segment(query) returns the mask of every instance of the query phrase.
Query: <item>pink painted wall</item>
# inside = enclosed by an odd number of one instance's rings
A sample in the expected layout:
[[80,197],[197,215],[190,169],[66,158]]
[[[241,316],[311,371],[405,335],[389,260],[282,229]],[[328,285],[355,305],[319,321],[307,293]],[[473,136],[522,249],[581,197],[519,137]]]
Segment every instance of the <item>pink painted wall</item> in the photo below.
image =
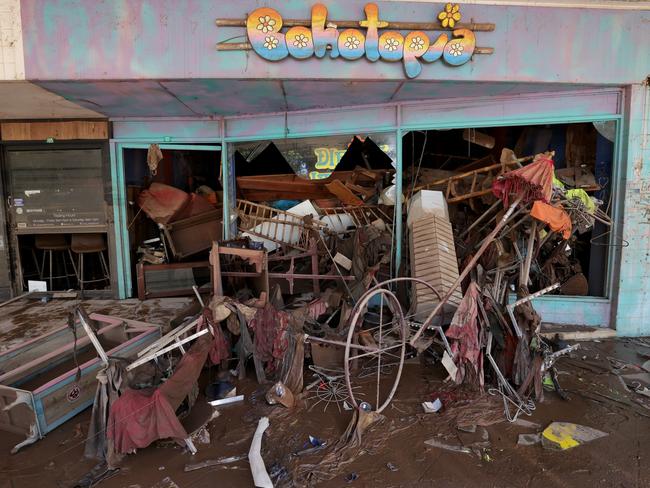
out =
[[[404,80],[403,64],[378,61],[310,58],[306,60],[287,59],[277,62],[265,61],[252,52],[217,52],[214,45],[219,41],[246,34],[244,28],[216,28],[215,18],[246,18],[246,13],[262,5],[276,8],[284,18],[310,18],[311,2],[297,1],[227,0],[23,0],[21,4],[27,78],[34,80],[228,78],[266,79],[367,79]],[[464,5],[461,9],[465,20],[496,23],[496,32],[477,32],[477,45],[496,48],[493,55],[475,56],[471,62],[456,68],[438,62],[424,66],[418,80],[452,80],[619,84],[640,83],[650,72],[650,12],[585,9],[542,8]],[[444,3],[412,3],[378,2],[380,18],[390,21],[434,21]],[[323,2],[329,8],[329,19],[362,20],[364,0],[332,0]]]

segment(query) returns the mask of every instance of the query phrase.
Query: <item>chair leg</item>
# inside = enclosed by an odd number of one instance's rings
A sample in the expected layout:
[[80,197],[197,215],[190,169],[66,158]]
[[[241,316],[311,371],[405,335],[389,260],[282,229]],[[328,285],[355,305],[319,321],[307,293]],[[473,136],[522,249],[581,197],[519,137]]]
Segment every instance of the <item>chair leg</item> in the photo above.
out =
[[103,270],[105,280],[106,279],[110,284],[110,273],[106,260],[104,256],[103,251],[100,251],[99,254]]
[[84,285],[84,254],[80,252],[79,257],[79,266],[80,280],[79,278],[80,288],[81,292],[83,293]]
[[47,253],[48,252],[44,250],[43,252],[42,261],[40,269],[40,275],[39,277],[42,282],[44,280],[44,276],[43,274],[45,271],[45,262]]
[[69,248],[68,251],[68,255],[70,259],[73,269],[74,273],[76,278],[79,279],[79,277],[77,267],[75,264],[74,258],[71,250]]
[[42,280],[42,274],[41,269],[39,266],[38,257],[37,259],[36,253],[34,248],[32,246],[31,250],[33,261],[36,267],[37,272],[39,277],[39,280]]
[[67,286],[67,290],[71,289],[70,284],[69,275],[67,267],[65,252],[61,254],[62,259],[63,269],[63,273],[64,273]]
[[50,283],[49,291],[53,291],[53,252],[54,251],[51,250],[47,251],[49,254],[49,285]]

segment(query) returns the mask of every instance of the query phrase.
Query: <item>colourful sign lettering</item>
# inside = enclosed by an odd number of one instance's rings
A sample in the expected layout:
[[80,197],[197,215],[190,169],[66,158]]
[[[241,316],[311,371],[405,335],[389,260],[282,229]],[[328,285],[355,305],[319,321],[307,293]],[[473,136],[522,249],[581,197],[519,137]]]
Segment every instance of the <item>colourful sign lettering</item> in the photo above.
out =
[[[451,31],[451,38],[445,32],[432,39],[422,30],[412,31],[405,34],[394,30],[389,30],[379,33],[379,29],[386,27],[389,23],[379,20],[378,6],[371,3],[365,6],[366,20],[358,22],[365,29],[347,28],[341,31],[335,26],[327,25],[327,8],[319,3],[313,6],[311,16],[311,29],[304,26],[294,26],[282,33],[283,21],[282,16],[274,9],[267,7],[258,8],[249,15],[246,22],[247,34],[253,50],[261,57],[270,61],[278,61],[290,56],[297,59],[304,59],[314,56],[322,59],[328,51],[331,58],[342,58],[348,60],[355,60],[364,57],[370,61],[402,62],[408,78],[416,78],[422,70],[422,62],[431,63],[440,59],[452,66],[459,66],[468,62],[471,58],[476,46],[474,31],[464,28],[458,28]],[[458,5],[448,4],[438,17],[444,28],[452,28],[461,17]]]

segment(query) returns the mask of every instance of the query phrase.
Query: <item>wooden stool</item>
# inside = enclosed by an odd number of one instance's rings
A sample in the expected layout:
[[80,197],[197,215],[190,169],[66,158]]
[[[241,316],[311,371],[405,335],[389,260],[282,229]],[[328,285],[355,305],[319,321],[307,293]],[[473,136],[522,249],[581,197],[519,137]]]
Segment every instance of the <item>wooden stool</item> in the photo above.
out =
[[[35,248],[43,251],[42,264],[40,270],[40,279],[49,281],[49,290],[53,291],[53,283],[54,279],[65,278],[69,289],[70,285],[69,277],[77,275],[73,257],[65,237],[63,234],[42,234],[35,236]],[[53,264],[55,256],[61,256],[64,274],[55,276],[53,273]],[[71,275],[68,271],[66,260],[66,255],[68,256],[74,272]],[[48,275],[45,275],[46,271],[45,262],[49,256],[49,260]]]
[[[105,281],[110,282],[110,272],[103,253],[107,248],[103,234],[73,234],[71,241],[71,248],[74,253],[78,254],[78,273],[77,277],[80,285],[80,290],[84,291],[84,284]],[[103,274],[102,278],[96,279],[85,279],[84,272],[84,255],[94,254],[98,255]]]

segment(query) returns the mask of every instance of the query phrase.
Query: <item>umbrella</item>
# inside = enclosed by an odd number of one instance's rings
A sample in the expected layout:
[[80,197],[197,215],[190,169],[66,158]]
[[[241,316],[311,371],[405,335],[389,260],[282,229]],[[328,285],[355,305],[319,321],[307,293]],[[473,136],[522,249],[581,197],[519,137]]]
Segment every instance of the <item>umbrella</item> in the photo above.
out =
[[554,164],[552,158],[555,152],[549,152],[536,155],[532,163],[521,168],[508,172],[503,175],[493,183],[492,189],[495,196],[503,201],[504,206],[508,206],[509,197],[513,193],[522,197],[522,202],[527,203],[538,200],[549,203],[552,195],[552,184],[554,172]]

